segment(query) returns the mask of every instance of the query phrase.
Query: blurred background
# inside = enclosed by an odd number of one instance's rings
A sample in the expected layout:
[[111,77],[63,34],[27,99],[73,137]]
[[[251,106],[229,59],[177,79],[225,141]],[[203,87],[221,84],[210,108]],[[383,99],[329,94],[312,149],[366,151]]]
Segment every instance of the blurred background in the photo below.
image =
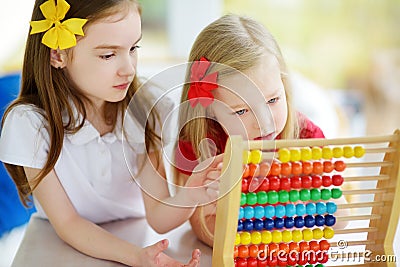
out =
[[[324,131],[327,137],[334,137],[389,134],[400,126],[400,0],[246,0],[139,0],[143,8],[143,39],[140,44],[138,74],[149,78],[168,67],[185,62],[188,56],[190,48],[197,34],[208,24],[222,15],[232,13],[250,16],[263,23],[277,39],[292,75],[296,106],[318,124]],[[17,0],[9,1],[1,0],[0,15],[0,99],[4,99],[1,109],[17,94],[19,73],[21,69],[25,39],[28,33],[33,0]],[[9,217],[4,219],[6,206],[0,200],[0,226],[10,223],[0,234],[0,267],[9,265],[22,237],[25,224],[31,212],[15,204],[14,212],[20,211],[22,218],[13,225]],[[0,179],[0,199],[12,190],[5,191],[10,182],[5,173]]]

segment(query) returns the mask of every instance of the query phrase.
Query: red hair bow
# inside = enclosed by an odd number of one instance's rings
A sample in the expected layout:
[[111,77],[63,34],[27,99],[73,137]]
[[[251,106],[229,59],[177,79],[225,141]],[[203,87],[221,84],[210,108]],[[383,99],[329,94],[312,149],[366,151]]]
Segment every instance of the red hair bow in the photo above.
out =
[[190,103],[193,108],[199,103],[204,107],[206,107],[212,103],[214,99],[214,97],[211,91],[219,87],[218,86],[217,82],[218,72],[215,72],[205,76],[205,74],[211,64],[204,56],[198,61],[193,62],[191,69],[190,83],[190,87],[188,93],[188,98]]

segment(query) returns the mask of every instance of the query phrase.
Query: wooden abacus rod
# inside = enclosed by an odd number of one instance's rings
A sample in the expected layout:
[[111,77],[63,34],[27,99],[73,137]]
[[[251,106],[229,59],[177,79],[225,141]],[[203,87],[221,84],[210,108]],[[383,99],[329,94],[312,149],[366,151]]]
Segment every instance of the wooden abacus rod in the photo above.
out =
[[375,227],[370,227],[366,228],[362,228],[344,229],[339,229],[335,230],[335,234],[344,234],[361,233],[372,232],[376,232],[379,230]]
[[344,190],[342,191],[343,195],[352,195],[369,194],[378,194],[387,193],[388,191],[388,190],[384,188],[380,189],[376,189],[376,188],[374,189],[362,189],[348,190]]
[[378,175],[374,176],[361,176],[343,177],[344,181],[347,182],[364,181],[376,181],[389,180],[389,176],[387,175]]
[[[374,245],[375,243],[375,241],[371,240],[361,240],[357,241],[347,241],[346,244],[348,247],[351,246],[369,245]],[[338,247],[338,246],[337,242],[329,242],[330,246],[333,247]]]
[[317,146],[338,145],[364,144],[394,142],[398,141],[399,137],[398,135],[388,135],[384,136],[361,137],[351,138],[324,139],[297,139],[269,140],[259,140],[243,141],[243,150],[262,149],[277,149],[287,147]]
[[365,153],[393,153],[397,151],[395,148],[391,147],[384,147],[382,148],[365,148]]
[[381,219],[382,216],[379,214],[370,214],[368,215],[357,215],[343,216],[339,216],[335,219],[339,222],[340,221],[344,221],[361,220],[377,220]]
[[337,209],[341,209],[358,208],[375,207],[382,207],[384,206],[384,202],[360,202],[358,203],[353,203],[339,204],[337,205]]
[[346,163],[346,166],[351,168],[352,167],[388,167],[393,165],[393,162],[383,161],[381,162],[360,162]]

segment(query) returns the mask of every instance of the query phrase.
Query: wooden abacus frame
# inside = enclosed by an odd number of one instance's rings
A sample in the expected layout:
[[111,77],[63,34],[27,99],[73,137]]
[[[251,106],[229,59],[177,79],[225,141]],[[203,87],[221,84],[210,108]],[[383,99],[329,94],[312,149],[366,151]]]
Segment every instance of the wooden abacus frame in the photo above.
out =
[[[366,245],[365,250],[373,251],[373,255],[385,255],[389,257],[395,255],[393,245],[400,214],[400,177],[399,172],[400,150],[400,131],[396,130],[392,135],[368,137],[324,139],[277,140],[273,141],[245,141],[239,136],[233,136],[228,139],[224,155],[224,161],[220,183],[220,197],[217,203],[217,210],[213,249],[212,266],[218,267],[223,266],[227,267],[234,266],[234,250],[241,195],[241,175],[243,171],[243,151],[255,150],[270,151],[282,148],[345,145],[378,145],[378,147],[366,148],[364,153],[380,153],[384,154],[383,161],[377,162],[361,162],[349,163],[347,167],[380,167],[379,175],[373,176],[345,177],[343,182],[377,181],[375,188],[367,189],[357,189],[343,190],[343,195],[374,194],[374,202],[363,202],[338,205],[338,209],[371,207],[371,215],[355,215],[336,218],[343,221],[362,220],[369,220],[369,227],[365,228],[335,230],[335,234],[343,234],[366,233],[368,239],[348,242],[347,246]],[[396,266],[396,262],[366,262],[361,266]],[[269,152],[263,153],[263,158],[270,158],[274,153]]]

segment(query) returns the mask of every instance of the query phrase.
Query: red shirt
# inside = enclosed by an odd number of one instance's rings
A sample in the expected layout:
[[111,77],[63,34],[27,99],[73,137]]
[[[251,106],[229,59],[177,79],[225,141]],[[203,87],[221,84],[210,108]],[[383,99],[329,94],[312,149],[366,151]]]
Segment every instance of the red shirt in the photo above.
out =
[[[198,161],[192,147],[191,143],[188,141],[179,141],[178,145],[178,149],[176,150],[175,157],[176,168],[182,173],[187,175],[191,175],[193,168],[198,165]],[[317,126],[303,114],[298,112],[297,114],[299,122],[300,131],[299,136],[300,139],[315,138],[325,138],[325,137],[321,129]],[[224,150],[227,139],[227,134],[222,134],[219,136],[209,136],[207,137],[214,141],[219,151],[223,152]],[[279,136],[276,138],[279,139]]]

